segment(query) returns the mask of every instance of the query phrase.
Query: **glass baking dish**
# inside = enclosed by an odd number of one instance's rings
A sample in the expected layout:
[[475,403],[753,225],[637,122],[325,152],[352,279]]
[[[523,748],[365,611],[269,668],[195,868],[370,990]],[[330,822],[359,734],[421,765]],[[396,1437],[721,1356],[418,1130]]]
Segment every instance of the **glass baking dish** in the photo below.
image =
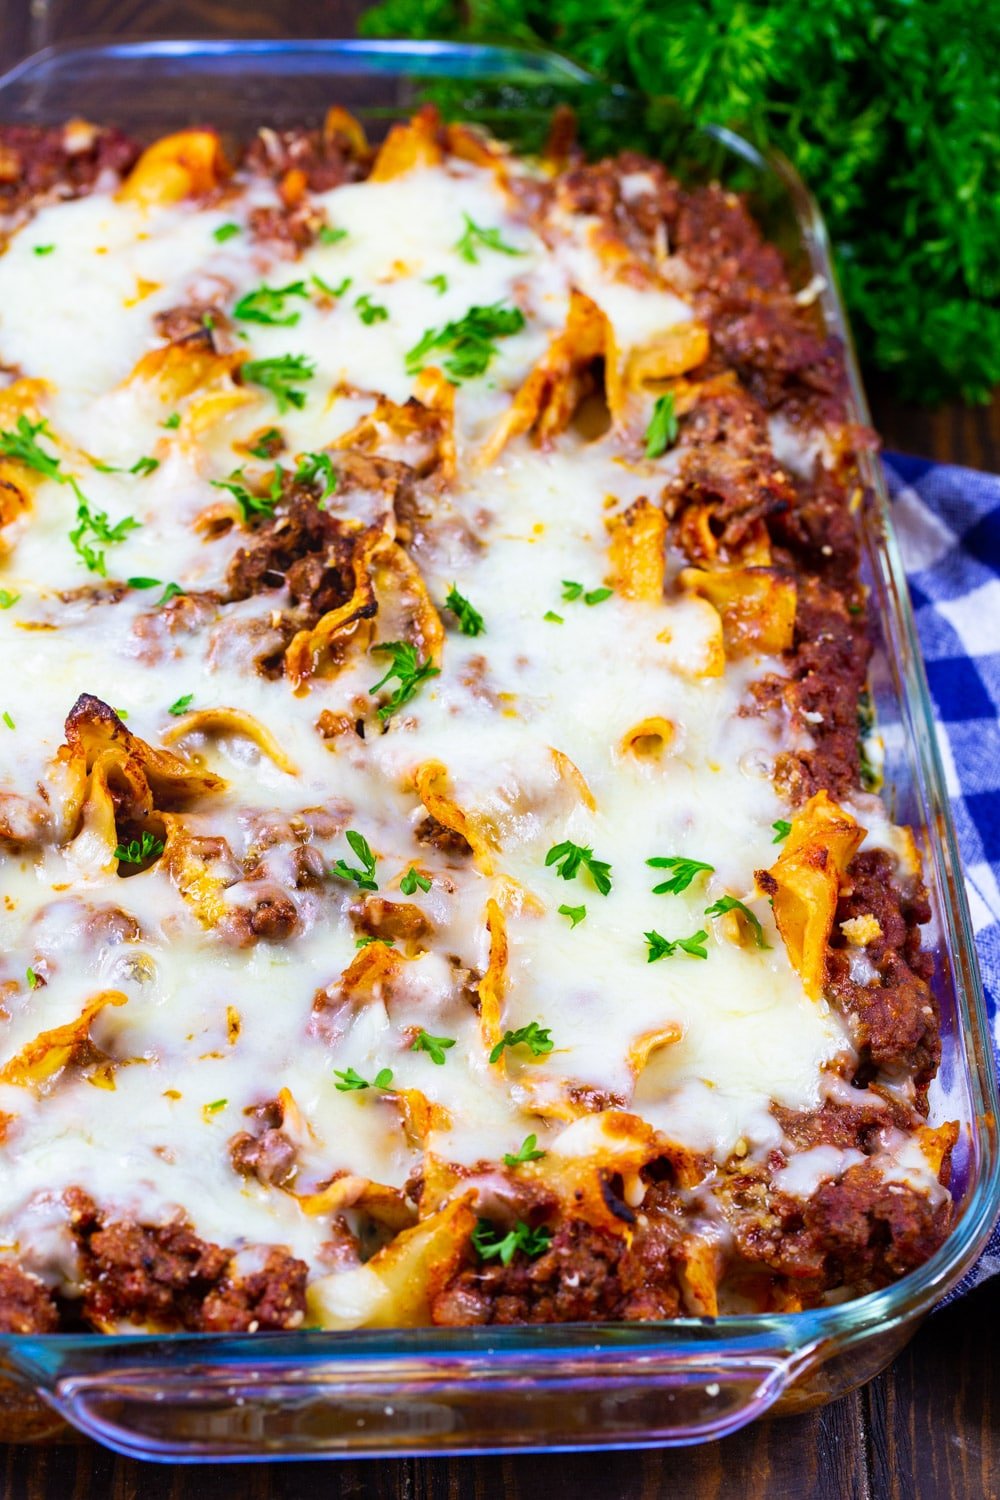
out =
[[[722,1436],[768,1411],[794,1411],[834,1399],[878,1372],[911,1336],[919,1320],[976,1260],[1000,1205],[1000,1162],[992,1050],[957,851],[911,610],[879,464],[863,455],[865,568],[878,642],[872,682],[886,748],[886,790],[895,819],[912,825],[922,845],[935,919],[926,939],[938,953],[936,987],[943,1014],[944,1062],[933,1097],[936,1116],[963,1122],[953,1175],[959,1218],[947,1242],[926,1264],[883,1292],[807,1313],[638,1324],[254,1335],[14,1336],[0,1340],[0,1365],[10,1382],[0,1392],[0,1437],[19,1440],[48,1433],[62,1418],[122,1453],[173,1462],[646,1446],[690,1443]],[[573,102],[594,148],[641,144],[690,177],[710,175],[750,193],[756,212],[791,259],[799,285],[814,284],[827,327],[846,342],[855,421],[867,424],[868,416],[821,217],[789,165],[728,132],[692,130],[668,102],[640,100],[595,82],[571,64],[549,54],[433,43],[142,41],[57,46],[28,59],[0,80],[0,120],[51,125],[76,115],[119,124],[142,137],[201,121],[241,134],[258,124],[316,123],[332,101],[357,112],[375,139],[427,89],[524,149],[537,143],[554,103]]]

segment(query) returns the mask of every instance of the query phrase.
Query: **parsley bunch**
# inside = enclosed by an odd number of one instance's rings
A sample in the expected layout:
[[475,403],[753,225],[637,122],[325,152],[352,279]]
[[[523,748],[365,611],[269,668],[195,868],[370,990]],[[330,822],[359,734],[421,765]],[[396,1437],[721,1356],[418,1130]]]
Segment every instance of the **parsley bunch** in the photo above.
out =
[[931,402],[956,395],[983,401],[1000,377],[1000,275],[995,248],[1000,239],[1000,95],[994,74],[1000,46],[1000,8],[991,0],[850,0],[804,7],[795,0],[467,0],[382,0],[360,23],[367,34],[511,41],[552,46],[597,74],[656,96],[674,96],[697,123],[732,125],[759,141],[769,141],[788,155],[817,195],[832,233],[853,325],[866,362],[891,375],[900,396]]

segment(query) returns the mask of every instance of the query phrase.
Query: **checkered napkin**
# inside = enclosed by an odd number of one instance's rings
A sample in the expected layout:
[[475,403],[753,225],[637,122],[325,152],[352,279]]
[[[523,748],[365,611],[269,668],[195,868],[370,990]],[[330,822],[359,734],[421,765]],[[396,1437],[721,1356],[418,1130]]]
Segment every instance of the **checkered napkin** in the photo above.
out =
[[[935,711],[947,789],[961,847],[969,899],[996,1050],[1000,1056],[1000,640],[1000,477],[889,453],[884,465],[893,504],[893,515],[905,565]],[[984,1255],[952,1295],[958,1295],[1000,1271],[1000,1226],[996,1227]]]

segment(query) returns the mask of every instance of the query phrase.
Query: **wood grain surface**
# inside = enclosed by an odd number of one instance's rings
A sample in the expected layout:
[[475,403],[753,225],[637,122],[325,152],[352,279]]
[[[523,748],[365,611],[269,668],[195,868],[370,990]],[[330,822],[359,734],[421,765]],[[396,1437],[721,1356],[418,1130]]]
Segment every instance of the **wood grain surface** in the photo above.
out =
[[[807,1500],[1000,1500],[1000,1392],[992,1343],[1000,1315],[1000,1287],[992,1283],[931,1317],[893,1366],[861,1390],[811,1415],[760,1423],[723,1441],[692,1449],[603,1454],[191,1467],[146,1465],[119,1458],[82,1439],[40,1448],[14,1445],[0,1449],[0,1495],[5,1500],[272,1500],[302,1500],[328,1494],[351,1500],[578,1500]],[[6,68],[31,51],[61,40],[102,35],[279,37],[350,36],[363,5],[357,0],[268,0],[241,4],[210,0],[0,0],[0,67]],[[1000,472],[1000,402],[971,410],[955,405],[931,410],[902,406],[886,385],[870,389],[875,419],[887,447]]]

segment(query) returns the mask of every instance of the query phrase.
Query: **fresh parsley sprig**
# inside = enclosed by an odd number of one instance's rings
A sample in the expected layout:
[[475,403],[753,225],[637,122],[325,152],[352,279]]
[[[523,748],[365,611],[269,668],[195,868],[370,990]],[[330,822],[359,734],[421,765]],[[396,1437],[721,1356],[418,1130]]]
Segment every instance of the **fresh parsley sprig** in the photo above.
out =
[[362,868],[355,868],[348,865],[343,858],[338,858],[331,867],[331,873],[339,878],[356,883],[360,890],[378,891],[378,886],[374,877],[378,860],[364,836],[354,830],[350,829],[344,833],[349,846],[360,862]]
[[305,282],[300,280],[277,288],[264,285],[246,294],[238,300],[233,309],[233,317],[243,321],[249,321],[272,326],[294,326],[300,321],[299,310],[286,310],[285,301],[292,297],[307,299],[309,294]]
[[675,410],[675,400],[673,392],[667,392],[656,398],[651,419],[647,428],[645,453],[647,458],[657,458],[676,443],[679,431]]
[[649,858],[646,862],[650,868],[671,870],[675,872],[669,879],[653,888],[653,894],[679,894],[689,887],[697,875],[703,872],[714,873],[714,866],[708,863],[679,856]]
[[568,917],[571,922],[571,928],[575,928],[581,922],[586,918],[587,912],[586,906],[582,905],[574,907],[567,904],[563,904],[558,909],[559,914]]
[[455,616],[461,632],[466,636],[475,637],[485,633],[485,623],[483,617],[474,607],[457,589],[453,583],[445,600],[445,605]]
[[334,1070],[335,1077],[342,1080],[335,1085],[337,1090],[342,1092],[361,1091],[373,1088],[381,1090],[387,1090],[391,1087],[393,1076],[392,1068],[384,1067],[375,1076],[373,1080],[369,1082],[359,1075],[353,1067],[349,1067],[345,1070]]
[[771,841],[775,844],[784,842],[790,834],[792,827],[791,821],[779,820],[773,822],[771,826],[775,833],[775,838]]
[[545,859],[546,867],[555,865],[559,876],[566,880],[574,879],[582,867],[586,869],[599,893],[607,895],[611,888],[611,867],[609,863],[595,858],[593,849],[588,846],[581,846],[569,841],[564,841],[550,848]]
[[460,319],[448,323],[440,328],[429,328],[405,356],[406,373],[411,376],[418,374],[429,361],[429,356],[438,350],[446,356],[443,361],[443,370],[453,382],[457,383],[483,375],[497,353],[496,340],[517,334],[526,325],[523,313],[517,307],[504,307],[501,301],[487,306],[474,306]]
[[[138,529],[141,523],[129,516],[112,525],[105,511],[93,511],[74,482],[74,490],[78,498],[77,525],[69,534],[69,539],[78,555],[88,569],[102,577],[107,577],[106,554],[102,547],[123,542],[131,531]],[[93,546],[94,542],[101,543],[101,547]]]
[[268,390],[275,398],[280,413],[286,412],[290,406],[300,410],[305,404],[306,392],[299,388],[315,376],[316,370],[314,362],[304,355],[286,355],[249,361],[240,366],[240,376],[244,380]]
[[724,895],[710,906],[705,908],[705,915],[712,917],[720,917],[731,911],[737,911],[748,924],[753,932],[756,946],[760,949],[768,949],[770,945],[766,941],[760,921],[754,912],[740,900],[730,895]]
[[12,458],[46,477],[61,483],[69,482],[69,476],[61,471],[61,460],[56,456],[49,454],[37,441],[39,434],[52,439],[47,422],[43,420],[33,424],[26,415],[22,414],[18,416],[15,430],[0,430],[0,456]]
[[368,690],[372,696],[394,677],[398,683],[389,700],[378,707],[378,717],[384,721],[388,721],[400,707],[412,700],[422,683],[439,674],[441,670],[428,658],[421,661],[414,646],[402,641],[379,643],[371,648],[372,654],[381,653],[391,656],[392,663],[383,676]]
[[506,1166],[513,1168],[542,1158],[546,1155],[545,1151],[537,1148],[537,1136],[534,1133],[527,1135],[516,1153],[505,1153],[502,1158]]
[[532,1021],[525,1026],[514,1030],[506,1030],[503,1037],[492,1049],[489,1056],[489,1061],[492,1065],[499,1060],[505,1049],[520,1046],[526,1046],[534,1057],[549,1054],[554,1047],[549,1028],[541,1028],[538,1022]]
[[471,1237],[473,1246],[482,1260],[498,1258],[503,1266],[508,1266],[518,1250],[522,1251],[530,1258],[536,1258],[550,1248],[553,1232],[544,1226],[532,1230],[524,1221],[518,1221],[513,1229],[501,1237],[498,1229],[489,1220],[479,1219]]
[[[212,486],[227,491],[236,502],[240,510],[243,521],[247,522],[254,516],[271,516],[280,497],[280,484],[276,493],[272,485],[272,491],[266,495],[255,494],[248,487],[245,481],[244,468],[241,466],[231,472],[226,479],[211,481]],[[280,473],[280,466],[277,466],[276,473]]]
[[139,576],[126,579],[129,588],[140,590],[145,590],[163,586],[164,592],[156,602],[157,607],[166,604],[169,600],[187,592],[176,582],[167,582],[156,578]]
[[430,890],[432,883],[432,878],[418,871],[415,867],[411,866],[400,881],[400,892],[405,895],[413,895],[418,888],[426,893]]
[[162,839],[151,834],[147,831],[142,834],[140,839],[133,839],[127,844],[119,844],[114,851],[114,858],[120,862],[138,864],[157,858],[163,853],[165,845]]
[[410,1049],[415,1052],[424,1051],[429,1055],[433,1064],[444,1065],[446,1061],[446,1051],[456,1046],[456,1040],[451,1038],[435,1036],[427,1032],[424,1028],[420,1029]]
[[472,264],[478,264],[478,248],[487,249],[513,257],[522,256],[528,252],[506,243],[502,238],[500,229],[495,227],[483,227],[476,224],[468,213],[463,213],[465,227],[462,235],[455,243],[453,247],[463,259]]
[[313,274],[310,279],[315,287],[322,295],[330,297],[336,300],[345,295],[353,283],[353,278],[349,276],[345,277],[335,286],[328,283],[317,274]]
[[355,298],[354,306],[361,320],[365,325],[369,326],[389,319],[389,312],[386,306],[372,302],[370,294],[366,293]]
[[693,957],[707,959],[707,952],[705,945],[709,935],[704,929],[700,929],[690,937],[668,940],[654,930],[644,933],[648,946],[648,962],[653,962],[672,955],[679,950]]
[[292,480],[297,484],[317,484],[320,488],[319,504],[321,504],[336,490],[338,478],[330,455],[322,450],[301,455]]

